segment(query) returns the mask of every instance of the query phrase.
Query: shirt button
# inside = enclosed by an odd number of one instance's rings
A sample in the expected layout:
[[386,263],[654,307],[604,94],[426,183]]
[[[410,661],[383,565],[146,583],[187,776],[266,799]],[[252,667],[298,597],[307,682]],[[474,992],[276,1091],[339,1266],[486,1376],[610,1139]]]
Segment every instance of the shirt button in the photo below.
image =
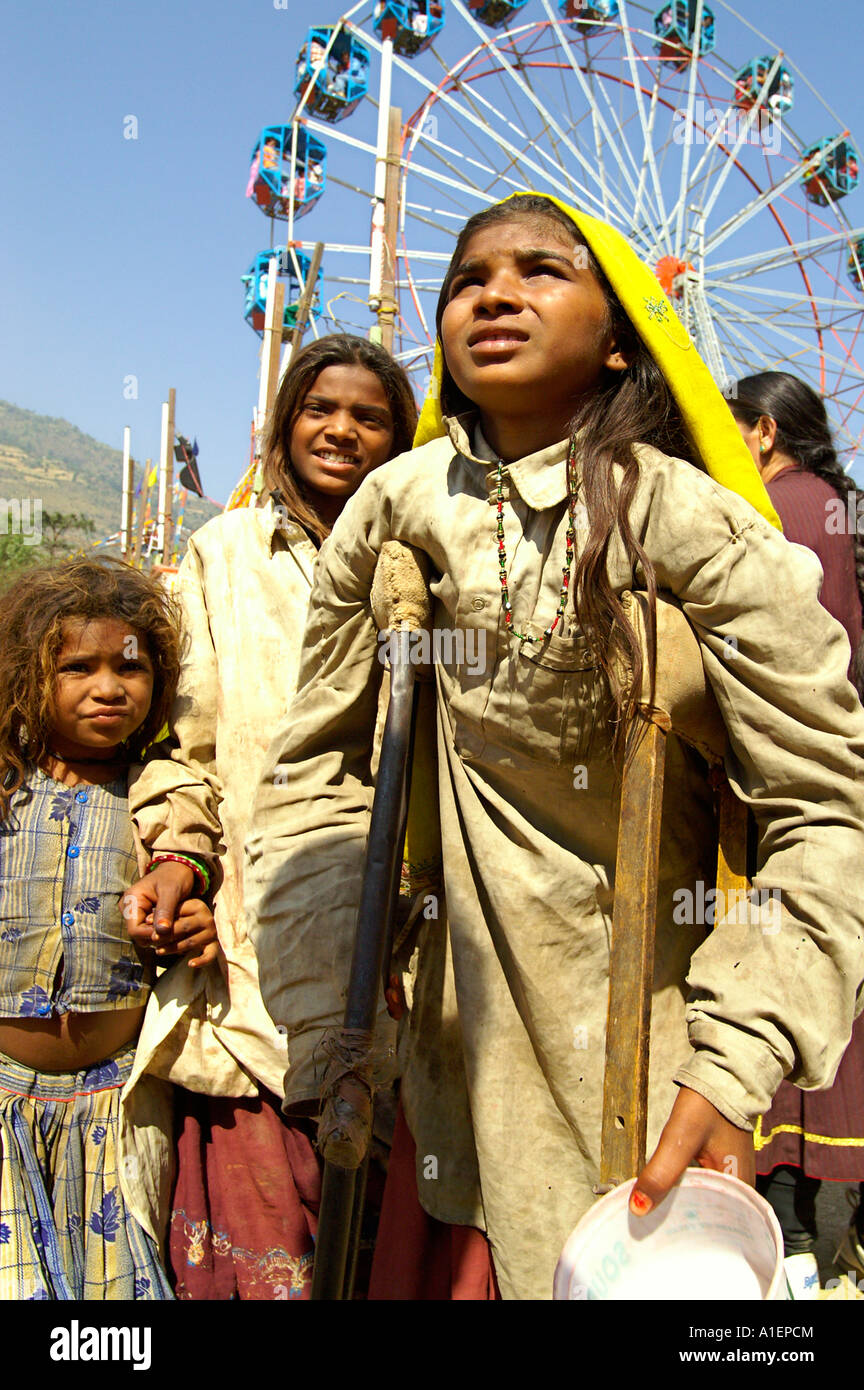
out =
[[51,1005],[47,1003],[43,1003],[38,1006],[36,1011],[39,1016],[46,1016],[50,1014],[51,1010]]
[[475,596],[471,601],[471,609],[476,612],[480,612],[488,606],[487,600],[479,596]]
[[67,850],[67,857],[73,859],[78,857],[80,853],[80,846],[72,845]]
[[73,913],[67,911],[62,914],[61,921],[64,926],[70,926],[74,924],[75,919]]
[[88,796],[87,792],[83,790],[80,790],[76,793],[75,800],[80,803],[88,803]]

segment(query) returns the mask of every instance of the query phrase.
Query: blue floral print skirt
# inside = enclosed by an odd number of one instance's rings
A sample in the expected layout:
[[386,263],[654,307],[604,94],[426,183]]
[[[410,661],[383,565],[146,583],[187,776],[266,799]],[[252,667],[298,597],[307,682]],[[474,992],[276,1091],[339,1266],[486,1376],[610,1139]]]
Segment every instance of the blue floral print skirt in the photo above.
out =
[[118,1128],[120,1092],[131,1071],[134,1047],[77,1073],[36,1072],[0,1053],[0,1300],[155,1300],[173,1297],[153,1242],[123,1205],[118,1172]]

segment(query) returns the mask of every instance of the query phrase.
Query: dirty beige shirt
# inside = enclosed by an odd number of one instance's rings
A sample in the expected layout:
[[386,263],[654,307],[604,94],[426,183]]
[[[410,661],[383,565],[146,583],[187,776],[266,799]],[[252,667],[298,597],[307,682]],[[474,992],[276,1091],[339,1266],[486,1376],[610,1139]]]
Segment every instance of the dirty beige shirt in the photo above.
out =
[[189,641],[171,720],[171,737],[142,769],[130,790],[130,806],[142,839],[150,851],[183,851],[204,857],[222,876],[214,902],[214,915],[228,980],[216,962],[194,971],[181,959],[161,977],[148,1006],[124,1103],[130,1125],[145,1096],[136,1088],[141,1077],[160,1077],[194,1091],[223,1096],[254,1096],[260,1083],[280,1095],[288,1058],[285,1037],[278,1032],[262,1001],[255,953],[248,935],[243,903],[244,843],[266,748],[286,713],[297,682],[300,648],[317,550],[299,526],[281,519],[270,501],[262,508],[233,510],[209,522],[192,536],[180,570],[177,588]]
[[[376,471],[348,504],[318,562],[296,702],[270,748],[249,841],[248,906],[268,1008],[288,1028],[293,1058],[285,1095],[304,1092],[318,1035],[307,1006],[310,979],[317,982],[316,1020],[338,1020],[360,882],[371,794],[368,759],[379,645],[368,599],[377,553],[388,538],[411,542],[432,558],[435,628],[467,631],[486,643],[482,665],[443,649],[437,668],[439,786],[446,904],[425,924],[405,1053],[404,1106],[416,1142],[419,1198],[431,1216],[486,1229],[505,1298],[550,1298],[555,1264],[568,1233],[592,1202],[598,1173],[609,954],[618,812],[602,677],[572,616],[544,647],[524,646],[503,631],[495,535],[495,477],[482,438],[475,456],[460,422],[451,433]],[[681,1082],[704,1094],[732,1123],[751,1128],[785,1075],[807,1088],[829,1084],[847,1043],[864,969],[862,907],[854,890],[864,858],[864,714],[847,679],[848,638],[817,601],[822,574],[814,555],[788,543],[747,504],[692,466],[645,447],[630,523],[656,570],[658,586],[677,597],[696,632],[729,735],[727,771],[734,790],[753,810],[760,836],[757,887],[781,891],[780,929],[675,922],[676,891],[713,883],[715,831],[705,765],[697,755],[670,737],[665,785],[651,1047],[649,1146],[654,1146]],[[556,612],[565,547],[566,480],[563,444],[508,465],[504,519],[514,627],[539,635]],[[616,591],[645,586],[613,543],[608,570]]]

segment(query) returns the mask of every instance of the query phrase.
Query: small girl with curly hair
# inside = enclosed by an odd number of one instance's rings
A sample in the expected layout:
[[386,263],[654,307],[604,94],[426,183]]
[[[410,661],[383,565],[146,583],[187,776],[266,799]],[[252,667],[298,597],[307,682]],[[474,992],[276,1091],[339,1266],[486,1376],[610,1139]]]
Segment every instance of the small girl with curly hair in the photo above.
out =
[[122,1157],[118,1127],[120,1092],[129,1075],[158,954],[170,949],[190,953],[190,964],[204,964],[216,951],[210,911],[201,900],[189,900],[172,936],[152,950],[136,948],[125,929],[123,896],[141,869],[127,801],[129,771],[164,724],[175,692],[180,663],[180,632],[172,599],[158,582],[117,561],[78,560],[29,572],[0,599],[0,1299],[155,1299],[172,1297],[153,1241],[128,1209],[123,1180],[132,1174]]

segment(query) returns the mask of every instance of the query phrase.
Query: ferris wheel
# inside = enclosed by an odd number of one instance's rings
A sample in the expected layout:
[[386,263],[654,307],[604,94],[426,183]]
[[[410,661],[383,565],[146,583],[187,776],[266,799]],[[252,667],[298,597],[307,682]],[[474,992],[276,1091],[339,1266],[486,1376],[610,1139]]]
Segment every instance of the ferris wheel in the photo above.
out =
[[[271,247],[283,246],[279,267],[286,280],[286,330],[291,328],[316,242],[324,242],[323,262],[311,292],[311,332],[379,332],[405,366],[423,378],[430,369],[437,293],[456,233],[470,214],[525,187],[560,197],[614,224],[654,270],[722,390],[747,372],[786,369],[806,379],[826,400],[840,450],[851,464],[864,434],[864,218],[856,147],[842,121],[777,44],[721,0],[672,0],[657,8],[620,0],[367,0],[311,29],[294,59],[293,110],[284,124],[258,130],[247,191],[271,220]],[[263,313],[262,275],[274,263],[261,253],[247,276],[247,319]]]

